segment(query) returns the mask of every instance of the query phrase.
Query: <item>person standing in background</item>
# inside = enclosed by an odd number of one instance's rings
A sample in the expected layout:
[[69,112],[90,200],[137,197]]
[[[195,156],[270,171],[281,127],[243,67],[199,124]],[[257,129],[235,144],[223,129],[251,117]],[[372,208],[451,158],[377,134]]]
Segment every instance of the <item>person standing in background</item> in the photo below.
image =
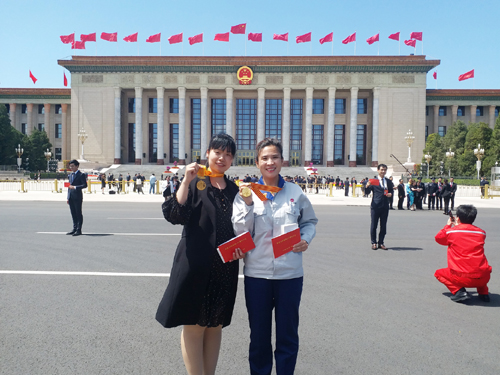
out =
[[67,202],[70,208],[73,224],[73,230],[67,233],[67,235],[78,236],[82,234],[83,215],[82,212],[83,194],[82,189],[87,188],[87,176],[79,170],[79,163],[76,159],[69,162],[69,168],[72,172],[69,177],[69,183],[67,197]]
[[454,204],[455,194],[457,190],[457,185],[454,181],[454,177],[451,177],[450,180],[451,193],[450,198],[451,208],[450,208],[453,212],[454,208]]
[[406,196],[405,191],[405,187],[402,179],[399,180],[399,185],[397,186],[398,194],[398,210],[404,210],[403,205],[404,199]]
[[156,180],[157,182],[157,180],[154,173],[150,176],[149,180],[150,186],[149,193],[150,195],[152,190],[153,194],[155,194]]

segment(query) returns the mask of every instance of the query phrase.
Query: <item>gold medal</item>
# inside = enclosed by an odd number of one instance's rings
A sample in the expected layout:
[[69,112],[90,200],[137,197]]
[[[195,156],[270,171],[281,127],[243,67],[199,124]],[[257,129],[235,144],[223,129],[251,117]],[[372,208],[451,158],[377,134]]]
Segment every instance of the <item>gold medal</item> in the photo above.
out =
[[204,181],[200,180],[197,183],[197,189],[201,191],[205,189],[206,187],[206,183]]
[[241,193],[242,197],[248,198],[249,197],[252,195],[251,190],[250,188],[245,186],[246,187],[242,187]]

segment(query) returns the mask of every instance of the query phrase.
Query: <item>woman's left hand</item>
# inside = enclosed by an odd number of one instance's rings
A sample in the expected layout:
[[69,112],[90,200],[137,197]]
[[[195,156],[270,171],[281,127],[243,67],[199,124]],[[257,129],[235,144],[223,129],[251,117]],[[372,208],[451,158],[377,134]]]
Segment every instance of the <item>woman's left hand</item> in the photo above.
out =
[[297,253],[299,252],[303,252],[307,250],[308,249],[308,245],[307,241],[303,240],[301,240],[301,241],[293,246],[292,251]]
[[237,248],[233,254],[233,260],[243,259],[245,257],[245,253],[243,253],[241,249]]

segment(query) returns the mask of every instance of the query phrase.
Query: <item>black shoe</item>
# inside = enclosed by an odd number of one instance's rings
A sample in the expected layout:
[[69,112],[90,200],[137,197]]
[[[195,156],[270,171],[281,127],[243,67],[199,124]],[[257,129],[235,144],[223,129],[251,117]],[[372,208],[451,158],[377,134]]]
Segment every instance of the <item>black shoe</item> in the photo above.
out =
[[479,294],[478,296],[480,300],[484,302],[488,302],[489,304],[490,300],[490,296],[487,294],[485,295]]
[[75,231],[75,233],[71,236],[78,236],[82,235],[82,232],[80,231]]
[[444,215],[448,215],[448,213],[447,212],[443,212]]
[[452,301],[457,302],[463,301],[469,299],[470,297],[469,293],[467,292],[465,288],[462,288],[453,295],[450,298]]
[[72,235],[77,231],[75,229],[71,231],[67,233],[65,234],[67,235]]

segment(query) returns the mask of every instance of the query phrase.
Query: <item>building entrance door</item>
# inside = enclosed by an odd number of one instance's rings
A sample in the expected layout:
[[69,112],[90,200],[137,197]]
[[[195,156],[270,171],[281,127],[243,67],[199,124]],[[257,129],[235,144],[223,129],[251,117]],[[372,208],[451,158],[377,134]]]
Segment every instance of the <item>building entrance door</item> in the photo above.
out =
[[290,165],[293,166],[301,166],[301,151],[290,151]]
[[255,151],[251,150],[241,150],[236,152],[236,165],[239,166],[254,166],[255,164]]

